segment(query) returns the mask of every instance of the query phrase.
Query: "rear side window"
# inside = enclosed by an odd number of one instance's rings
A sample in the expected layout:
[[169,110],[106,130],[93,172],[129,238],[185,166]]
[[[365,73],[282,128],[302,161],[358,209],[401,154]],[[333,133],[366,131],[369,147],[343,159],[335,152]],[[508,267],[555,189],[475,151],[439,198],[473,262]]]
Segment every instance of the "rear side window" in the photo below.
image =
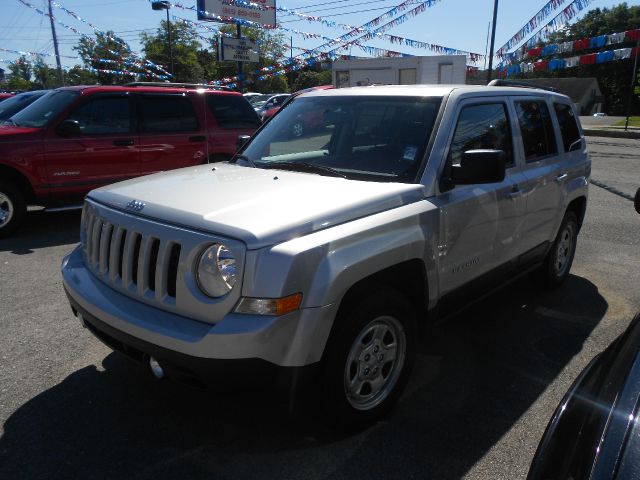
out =
[[179,95],[171,95],[145,96],[140,96],[140,126],[141,132],[151,133],[162,132],[178,132],[195,131],[198,127],[197,117],[190,100],[188,97]]
[[449,154],[449,159],[452,165],[460,165],[463,153],[470,150],[484,149],[501,150],[506,154],[505,162],[508,167],[514,164],[511,131],[505,105],[501,103],[489,103],[464,107],[459,116]]
[[516,102],[516,107],[522,138],[524,148],[525,158],[527,162],[536,161],[544,157],[557,153],[556,141],[551,120],[550,113],[546,104],[541,101],[528,101],[526,102]]
[[68,119],[78,121],[82,135],[122,134],[131,132],[131,122],[130,103],[128,98],[124,97],[97,97],[84,104],[70,114]]
[[229,95],[223,95],[207,94],[207,103],[219,126],[224,129],[245,128],[258,128],[260,125],[260,120],[255,111],[243,96]]
[[554,103],[554,107],[560,128],[564,149],[565,152],[569,151],[570,146],[576,141],[581,138],[577,122],[572,109],[569,105],[558,103]]

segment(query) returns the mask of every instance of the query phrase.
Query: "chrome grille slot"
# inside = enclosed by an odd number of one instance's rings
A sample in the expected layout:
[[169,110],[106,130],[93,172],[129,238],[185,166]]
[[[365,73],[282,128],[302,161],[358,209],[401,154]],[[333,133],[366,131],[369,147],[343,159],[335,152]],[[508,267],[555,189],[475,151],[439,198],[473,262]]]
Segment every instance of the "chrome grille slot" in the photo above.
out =
[[160,239],[152,238],[150,243],[151,243],[149,250],[148,275],[148,287],[150,291],[155,292],[156,290],[156,277],[158,258],[160,246]]
[[132,284],[134,250],[139,234],[130,230],[125,233],[125,239],[123,245],[122,254],[121,273],[122,283],[125,288]]
[[98,216],[94,217],[92,231],[91,236],[89,240],[91,244],[91,249],[90,260],[93,266],[98,265],[99,261],[99,256],[100,250],[99,246],[102,230],[103,224],[101,219]]
[[110,246],[111,241],[112,237],[113,225],[104,222],[100,239],[99,261],[99,265],[100,273],[104,274],[108,273],[109,264]]
[[131,264],[131,283],[137,286],[139,282],[138,276],[139,272],[141,273],[145,270],[139,266],[139,262],[144,258],[140,256],[140,252],[142,243],[142,236],[136,233],[135,235]]
[[109,259],[109,280],[114,283],[121,278],[122,263],[122,251],[124,244],[124,238],[125,230],[121,227],[114,227],[110,246]]
[[173,243],[170,250],[167,275],[167,295],[174,298],[176,297],[177,285],[177,277],[179,262],[181,248],[182,247],[178,244]]

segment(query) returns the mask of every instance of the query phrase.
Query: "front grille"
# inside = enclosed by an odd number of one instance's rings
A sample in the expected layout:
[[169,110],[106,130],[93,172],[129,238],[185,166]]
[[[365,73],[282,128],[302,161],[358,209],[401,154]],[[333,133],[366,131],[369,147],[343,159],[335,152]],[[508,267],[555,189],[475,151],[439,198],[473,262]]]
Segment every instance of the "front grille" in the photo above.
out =
[[128,290],[141,296],[154,298],[158,301],[173,303],[170,299],[175,299],[177,290],[178,273],[181,245],[175,241],[158,238],[153,235],[116,225],[105,220],[92,209],[85,209],[84,221],[85,254],[91,270],[109,284]]

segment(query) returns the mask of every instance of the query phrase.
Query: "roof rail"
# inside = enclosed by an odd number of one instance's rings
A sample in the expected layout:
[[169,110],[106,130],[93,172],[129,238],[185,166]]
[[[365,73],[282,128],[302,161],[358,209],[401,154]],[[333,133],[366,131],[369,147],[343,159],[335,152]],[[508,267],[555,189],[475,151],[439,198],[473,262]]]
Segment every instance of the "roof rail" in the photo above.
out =
[[539,89],[553,92],[557,92],[557,89],[553,88],[554,87],[541,86],[530,83],[518,81],[505,80],[501,79],[495,79],[489,82],[488,86],[495,86],[518,87],[524,88]]
[[203,89],[219,90],[230,91],[234,91],[230,88],[225,86],[204,84],[188,83],[157,82],[133,82],[125,84],[125,86],[134,87],[140,86],[147,87],[155,87],[178,88]]

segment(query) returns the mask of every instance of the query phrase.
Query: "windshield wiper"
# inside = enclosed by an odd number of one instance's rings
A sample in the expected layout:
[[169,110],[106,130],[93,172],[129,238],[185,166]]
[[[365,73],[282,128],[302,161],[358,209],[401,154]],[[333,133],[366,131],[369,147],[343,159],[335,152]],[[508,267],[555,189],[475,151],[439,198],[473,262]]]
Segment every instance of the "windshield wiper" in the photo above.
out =
[[321,175],[345,178],[348,176],[330,167],[326,166],[302,162],[275,162],[268,165],[261,165],[262,168],[273,169],[278,169],[309,173],[316,173]]
[[246,162],[250,166],[254,168],[258,168],[257,164],[251,159],[245,155],[241,154],[237,154],[233,156],[234,157],[230,160],[230,164],[231,163],[237,164],[239,159],[240,160]]
[[18,126],[18,125],[15,121],[10,118],[5,120],[4,120],[1,122],[0,123],[3,125],[7,125]]

